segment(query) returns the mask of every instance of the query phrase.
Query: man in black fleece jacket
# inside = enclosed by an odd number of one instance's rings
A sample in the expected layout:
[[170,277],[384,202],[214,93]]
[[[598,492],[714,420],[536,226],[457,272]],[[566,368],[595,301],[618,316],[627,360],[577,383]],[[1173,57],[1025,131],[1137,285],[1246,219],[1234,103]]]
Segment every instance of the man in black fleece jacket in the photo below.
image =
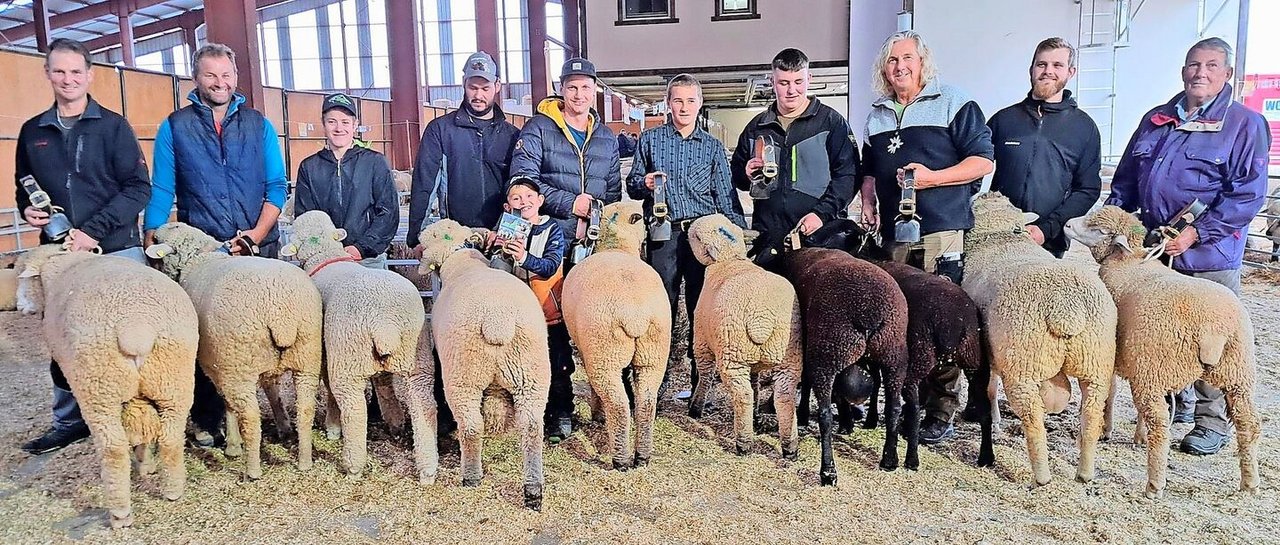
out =
[[1033,238],[1058,258],[1070,247],[1062,227],[1067,220],[1086,214],[1100,196],[1100,139],[1098,127],[1085,111],[1080,110],[1066,85],[1076,72],[1076,50],[1065,40],[1056,37],[1044,40],[1037,46],[1030,69],[1031,90],[1023,101],[1001,110],[988,121],[995,146],[996,168],[990,188],[1009,197],[1012,203],[1025,211],[1037,214],[1040,218],[1026,227]]

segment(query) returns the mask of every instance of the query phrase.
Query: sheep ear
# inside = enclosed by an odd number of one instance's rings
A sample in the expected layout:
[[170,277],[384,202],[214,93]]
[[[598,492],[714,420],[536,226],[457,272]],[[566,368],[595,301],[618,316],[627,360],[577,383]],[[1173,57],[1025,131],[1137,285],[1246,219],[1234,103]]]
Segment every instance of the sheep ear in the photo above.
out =
[[279,255],[285,257],[291,257],[297,254],[298,248],[295,243],[290,243],[280,248]]
[[348,234],[346,230],[341,228],[336,228],[332,233],[333,239],[339,241],[345,240]]
[[23,269],[23,271],[17,275],[19,279],[25,279],[36,278],[40,276],[40,271],[38,267],[28,266]]
[[1133,251],[1131,247],[1127,235],[1121,234],[1116,236],[1113,240],[1113,244],[1119,246],[1132,253]]
[[1023,212],[1023,225],[1029,225],[1035,222],[1039,219],[1039,215],[1035,213],[1031,212]]
[[155,259],[161,259],[175,252],[172,246],[166,243],[156,243],[147,247],[145,251],[146,256]]
[[630,216],[629,223],[631,224],[635,224],[642,221],[643,217],[640,213],[635,213]]

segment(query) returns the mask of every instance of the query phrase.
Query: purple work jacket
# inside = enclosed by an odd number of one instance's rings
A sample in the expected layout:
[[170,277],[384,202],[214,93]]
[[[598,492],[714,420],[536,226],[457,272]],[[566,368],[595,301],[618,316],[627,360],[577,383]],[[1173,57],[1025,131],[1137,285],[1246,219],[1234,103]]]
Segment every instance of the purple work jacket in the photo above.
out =
[[1185,93],[1180,93],[1167,103],[1148,112],[1130,140],[1114,175],[1107,204],[1116,205],[1127,211],[1140,210],[1140,217],[1148,229],[1168,224],[1175,215],[1195,198],[1208,205],[1208,210],[1193,223],[1200,240],[1172,263],[1178,271],[1199,272],[1237,269],[1241,266],[1249,224],[1262,207],[1267,185],[1267,172],[1270,135],[1264,116],[1232,100],[1232,86],[1227,85],[1204,113],[1193,121],[1181,122],[1176,110]]

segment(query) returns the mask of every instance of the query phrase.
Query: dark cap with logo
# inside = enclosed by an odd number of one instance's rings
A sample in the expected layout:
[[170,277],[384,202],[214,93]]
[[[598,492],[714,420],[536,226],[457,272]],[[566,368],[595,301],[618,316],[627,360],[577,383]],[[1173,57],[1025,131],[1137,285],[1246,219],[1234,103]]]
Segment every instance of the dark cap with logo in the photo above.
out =
[[576,57],[566,60],[562,67],[560,79],[562,81],[571,76],[578,75],[586,76],[596,80],[596,69],[593,63],[583,58]]
[[464,81],[472,77],[479,77],[491,82],[498,80],[498,72],[496,64],[493,59],[488,53],[482,52],[478,52],[469,56],[466,60],[464,66]]
[[344,110],[353,116],[358,117],[358,109],[356,104],[356,100],[344,93],[334,93],[325,97],[322,109],[322,115],[335,108],[339,108]]

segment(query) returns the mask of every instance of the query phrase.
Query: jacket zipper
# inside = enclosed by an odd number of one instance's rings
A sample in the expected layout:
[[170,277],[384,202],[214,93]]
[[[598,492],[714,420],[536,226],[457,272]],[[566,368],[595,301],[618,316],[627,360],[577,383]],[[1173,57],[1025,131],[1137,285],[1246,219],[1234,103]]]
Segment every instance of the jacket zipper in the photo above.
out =
[[76,135],[76,149],[74,155],[74,171],[68,172],[66,185],[67,193],[67,204],[71,218],[77,218],[78,222],[78,216],[75,211],[74,200],[74,192],[72,189],[72,183],[74,174],[78,174],[81,169],[81,161],[84,145],[83,134]]
[[339,207],[343,206],[343,189],[342,166],[342,157],[336,157],[337,161],[337,193],[338,205]]

